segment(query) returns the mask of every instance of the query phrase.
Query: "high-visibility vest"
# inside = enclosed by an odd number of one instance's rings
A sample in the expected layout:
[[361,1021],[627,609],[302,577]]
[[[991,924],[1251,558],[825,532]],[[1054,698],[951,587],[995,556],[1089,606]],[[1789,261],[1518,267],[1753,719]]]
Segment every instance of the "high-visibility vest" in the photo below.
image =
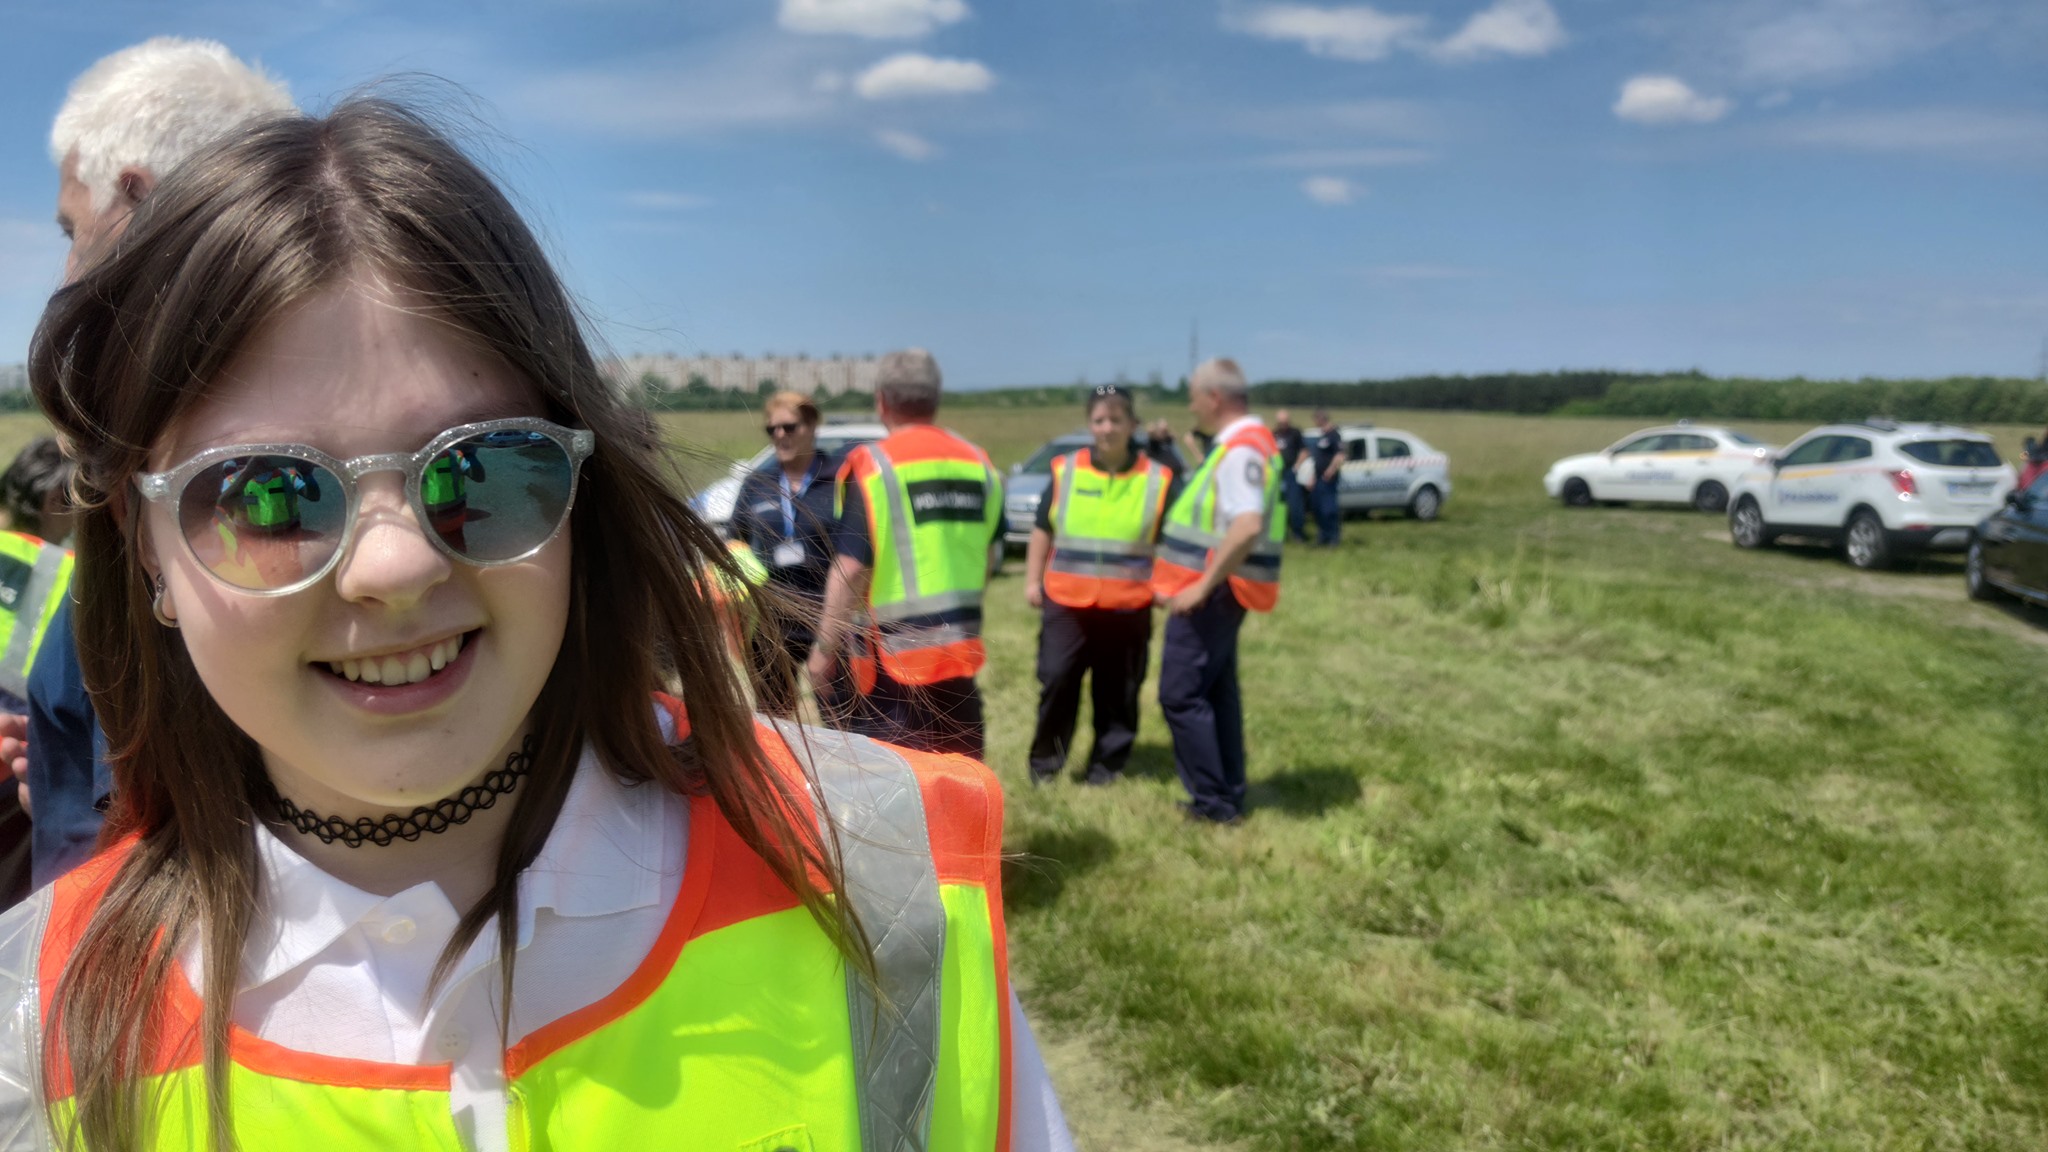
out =
[[19,532],[0,532],[0,688],[25,701],[29,675],[50,621],[68,590],[75,564],[72,551]]
[[1216,444],[1167,513],[1154,564],[1153,588],[1161,595],[1172,596],[1194,584],[1207,567],[1213,550],[1223,541],[1225,527],[1217,523],[1217,470],[1230,448],[1253,447],[1263,462],[1262,516],[1266,522],[1252,550],[1228,577],[1231,591],[1241,605],[1253,611],[1270,612],[1277,606],[1285,519],[1277,514],[1281,463],[1275,438],[1262,424],[1248,424],[1226,440]]
[[1154,544],[1165,508],[1170,473],[1157,462],[1139,453],[1132,467],[1121,473],[1109,473],[1094,467],[1091,449],[1084,448],[1053,461],[1052,547],[1044,578],[1044,594],[1058,604],[1073,608],[1137,609],[1151,606]]
[[[988,770],[962,758],[913,753],[834,731],[802,729],[839,840],[852,902],[877,950],[881,994],[851,970],[796,897],[742,841],[708,795],[690,798],[687,860],[681,889],[652,951],[620,987],[599,1001],[528,1034],[504,1054],[511,1148],[616,1152],[645,1148],[828,1152],[909,1152],[914,1149],[1008,1152],[1011,1021],[1000,891],[1001,790]],[[233,1027],[229,1038],[231,1127],[242,1149],[317,1148],[324,1152],[462,1148],[450,1111],[450,1065],[401,1065],[300,1053]],[[64,966],[132,840],[108,849],[0,920],[0,1010],[31,1027],[0,1050],[0,1142],[33,1147],[72,1117],[68,1066],[44,1086],[47,1122],[19,1087],[40,1064],[40,1029]],[[149,1131],[141,1146],[160,1152],[210,1148],[196,993],[182,973],[175,976],[145,1094]],[[796,726],[761,724],[760,741],[782,771],[798,771],[787,746]]]
[[728,555],[740,573],[737,579],[715,566],[707,566],[705,574],[711,597],[727,629],[729,649],[736,659],[744,652],[746,643],[752,639],[759,621],[759,611],[753,600],[753,593],[768,581],[769,572],[744,540],[727,541]]
[[982,637],[982,605],[991,545],[1001,515],[1002,491],[998,475],[983,450],[953,433],[930,425],[914,425],[851,452],[840,473],[839,499],[854,487],[866,504],[874,557],[867,609],[875,650],[872,656],[855,647],[851,657],[856,683],[873,684],[871,659],[893,680],[911,686],[973,676],[986,661]]

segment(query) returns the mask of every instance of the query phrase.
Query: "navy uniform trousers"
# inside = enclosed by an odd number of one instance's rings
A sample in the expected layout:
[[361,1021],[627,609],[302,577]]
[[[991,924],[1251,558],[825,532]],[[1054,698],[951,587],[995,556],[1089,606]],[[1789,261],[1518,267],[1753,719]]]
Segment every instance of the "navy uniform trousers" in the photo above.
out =
[[1242,814],[1246,788],[1246,764],[1237,653],[1238,634],[1246,612],[1225,583],[1189,616],[1169,616],[1164,635],[1158,695],[1172,737],[1176,768],[1196,815],[1223,822]]
[[899,682],[884,674],[878,674],[874,691],[844,706],[846,730],[917,751],[960,754],[979,760],[985,759],[985,725],[983,703],[973,676],[942,680],[929,685],[910,685]]
[[1137,734],[1139,690],[1146,676],[1153,613],[1150,606],[1133,610],[1068,607],[1048,599],[1043,603],[1037,669],[1041,690],[1037,723],[1030,748],[1029,765],[1033,778],[1043,780],[1057,776],[1064,767],[1077,725],[1082,678],[1090,676],[1094,731],[1087,769],[1089,781],[1104,784],[1115,779],[1127,763]]

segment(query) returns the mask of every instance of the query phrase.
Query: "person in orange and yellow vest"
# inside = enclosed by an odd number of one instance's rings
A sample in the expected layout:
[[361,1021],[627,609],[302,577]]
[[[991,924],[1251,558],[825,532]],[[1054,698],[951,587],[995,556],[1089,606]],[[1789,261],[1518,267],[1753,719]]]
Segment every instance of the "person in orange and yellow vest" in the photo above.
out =
[[875,393],[878,418],[891,433],[882,441],[852,449],[838,473],[836,556],[808,669],[815,690],[827,691],[844,660],[859,699],[847,712],[848,729],[911,749],[982,756],[985,736],[983,706],[974,678],[986,660],[982,637],[982,603],[992,551],[1003,531],[1001,482],[985,451],[935,423],[942,383],[937,361],[922,348],[887,353],[878,364]]
[[[234,131],[163,179],[122,237],[44,312],[28,371],[35,396],[75,455],[79,491],[77,656],[113,749],[113,797],[98,852],[0,917],[0,1149],[607,1152],[642,1149],[1073,1152],[1009,977],[1001,883],[1003,790],[984,765],[755,715],[726,637],[718,578],[745,584],[713,530],[685,503],[647,413],[604,380],[571,297],[499,186],[421,114],[383,99],[352,98],[322,116],[276,116]],[[269,474],[304,476],[294,516],[249,504],[252,458]],[[234,517],[245,545],[277,563],[233,564],[217,547],[219,523]]]
[[1041,501],[1027,553],[1026,600],[1042,613],[1037,668],[1041,689],[1037,722],[1030,747],[1029,772],[1034,784],[1054,780],[1064,768],[1076,728],[1082,680],[1090,676],[1095,736],[1087,761],[1085,782],[1098,786],[1118,780],[1137,736],[1139,691],[1146,674],[1151,634],[1153,550],[1172,489],[1172,471],[1137,449],[1133,436],[1138,426],[1131,393],[1114,385],[1096,386],[1087,403],[1088,426],[1095,443],[1052,461],[1052,484]]
[[1285,518],[1279,507],[1280,454],[1274,436],[1249,409],[1248,383],[1238,364],[1228,359],[1214,359],[1199,365],[1188,382],[1189,406],[1200,432],[1213,436],[1211,450],[1168,509],[1154,564],[1153,591],[1170,615],[1165,629],[1158,696],[1173,739],[1176,769],[1189,795],[1183,811],[1191,819],[1233,825],[1243,819],[1246,785],[1245,749],[1237,649],[1239,630],[1247,611],[1271,612],[1277,604]]

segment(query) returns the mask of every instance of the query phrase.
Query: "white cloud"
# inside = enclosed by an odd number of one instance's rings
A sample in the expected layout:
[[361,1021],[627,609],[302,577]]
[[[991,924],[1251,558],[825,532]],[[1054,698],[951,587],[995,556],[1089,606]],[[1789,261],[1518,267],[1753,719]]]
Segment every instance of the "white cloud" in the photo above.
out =
[[816,77],[833,50],[822,42],[779,35],[771,32],[689,44],[680,48],[600,62],[577,70],[519,75],[504,99],[513,112],[582,132],[648,139],[668,139],[811,123],[833,114],[835,98],[817,87]]
[[1536,57],[1545,55],[1562,46],[1567,41],[1563,25],[1555,10],[1544,0],[1498,0],[1492,6],[1472,16],[1460,30],[1435,48],[1435,55],[1448,60],[1474,60],[1494,56]]
[[690,211],[708,206],[712,201],[707,197],[694,194],[654,190],[627,192],[623,198],[629,206],[646,210],[668,212]]
[[1350,204],[1365,192],[1365,188],[1343,177],[1320,175],[1307,178],[1301,185],[1303,193],[1313,202],[1327,206],[1338,206]]
[[878,100],[935,95],[967,94],[987,91],[995,82],[995,76],[985,65],[973,60],[932,57],[921,53],[905,52],[886,58],[863,72],[854,82],[854,90],[865,99]]
[[1740,71],[1746,79],[1759,84],[1834,83],[1873,71],[1945,40],[1958,25],[1937,16],[1923,0],[1808,0],[1802,3],[1773,2],[1767,16],[1760,11],[1735,33]]
[[964,0],[781,0],[778,21],[782,27],[793,32],[852,35],[874,39],[898,39],[923,37],[938,28],[964,19],[970,13]]
[[1406,166],[1428,163],[1436,159],[1434,152],[1413,148],[1352,148],[1348,149],[1308,149],[1274,154],[1258,161],[1263,167],[1298,169],[1366,168]]
[[1957,107],[1935,107],[1858,113],[1832,113],[1784,119],[1771,127],[1770,138],[1780,143],[1797,146],[1889,154],[1940,154],[1989,160],[2038,161],[2048,157],[2048,113]]
[[848,81],[844,73],[833,69],[827,69],[817,73],[812,82],[813,91],[823,94],[838,93],[846,88]]
[[882,129],[875,133],[876,142],[886,150],[906,160],[920,162],[936,156],[940,150],[937,145],[922,136],[906,131],[894,129]]
[[1697,93],[1679,78],[1666,75],[1641,75],[1628,79],[1611,111],[1620,119],[1648,125],[1713,122],[1725,116],[1733,104],[1726,97],[1706,97]]
[[1299,42],[1312,54],[1351,61],[1376,61],[1386,58],[1394,49],[1414,42],[1427,23],[1424,17],[1388,14],[1366,5],[1343,6],[1327,8],[1295,3],[1274,3],[1224,11],[1223,26],[1229,30],[1270,40]]

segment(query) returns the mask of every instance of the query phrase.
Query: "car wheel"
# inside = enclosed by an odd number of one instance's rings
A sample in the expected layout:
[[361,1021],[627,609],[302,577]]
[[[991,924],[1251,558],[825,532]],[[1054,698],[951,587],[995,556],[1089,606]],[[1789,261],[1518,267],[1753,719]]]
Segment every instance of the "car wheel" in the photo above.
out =
[[1425,485],[1415,494],[1410,503],[1408,511],[1413,518],[1420,521],[1433,521],[1438,517],[1441,507],[1441,495],[1433,485]]
[[1699,511],[1709,513],[1719,513],[1726,510],[1728,503],[1728,492],[1725,486],[1716,481],[1709,480],[1699,485],[1694,494],[1693,505]]
[[1981,540],[1973,540],[1967,552],[1966,567],[1966,590],[1971,599],[1981,601],[1994,601],[2000,598],[2001,591],[1985,577]]
[[1561,491],[1563,501],[1568,507],[1589,507],[1594,503],[1589,485],[1582,479],[1573,476],[1564,482]]
[[1872,570],[1886,568],[1892,560],[1892,550],[1883,525],[1877,515],[1868,509],[1861,509],[1852,516],[1844,536],[1844,551],[1848,562],[1860,569]]
[[1736,506],[1730,518],[1730,531],[1736,546],[1746,549],[1756,549],[1773,544],[1773,534],[1769,531],[1758,504],[1753,498],[1744,497]]

